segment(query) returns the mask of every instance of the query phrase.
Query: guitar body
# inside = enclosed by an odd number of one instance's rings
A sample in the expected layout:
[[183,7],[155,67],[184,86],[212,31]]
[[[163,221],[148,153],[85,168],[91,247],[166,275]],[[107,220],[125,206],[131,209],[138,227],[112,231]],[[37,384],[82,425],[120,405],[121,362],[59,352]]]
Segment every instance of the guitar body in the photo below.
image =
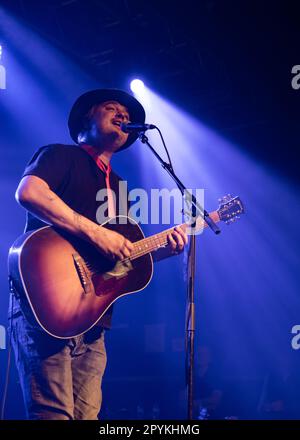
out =
[[[95,247],[80,239],[52,227],[47,226],[37,230],[25,233],[14,242],[9,254],[9,273],[18,292],[25,292],[28,302],[37,321],[44,330],[53,336],[60,338],[69,338],[82,334],[96,324],[112,303],[122,296],[142,290],[150,282],[153,272],[153,264],[151,254],[146,254],[132,260],[127,259],[116,264],[109,261],[98,252]],[[118,216],[115,223],[101,225],[120,233],[133,242],[143,239],[144,235],[139,226],[131,219],[124,224],[119,220],[125,216]]]

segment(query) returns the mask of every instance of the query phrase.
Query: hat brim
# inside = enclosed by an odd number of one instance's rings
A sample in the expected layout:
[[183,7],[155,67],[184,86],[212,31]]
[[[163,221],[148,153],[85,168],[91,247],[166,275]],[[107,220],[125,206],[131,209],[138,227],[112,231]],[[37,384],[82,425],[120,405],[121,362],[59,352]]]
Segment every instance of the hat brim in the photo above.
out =
[[[68,120],[68,124],[70,135],[74,142],[78,144],[78,136],[83,128],[85,118],[88,112],[93,106],[110,100],[118,102],[126,107],[129,113],[131,122],[136,123],[145,123],[145,111],[143,107],[137,99],[128,93],[118,89],[97,89],[86,92],[76,100],[71,109]],[[124,149],[129,147],[138,137],[138,133],[130,133],[126,142],[118,151],[124,150]]]

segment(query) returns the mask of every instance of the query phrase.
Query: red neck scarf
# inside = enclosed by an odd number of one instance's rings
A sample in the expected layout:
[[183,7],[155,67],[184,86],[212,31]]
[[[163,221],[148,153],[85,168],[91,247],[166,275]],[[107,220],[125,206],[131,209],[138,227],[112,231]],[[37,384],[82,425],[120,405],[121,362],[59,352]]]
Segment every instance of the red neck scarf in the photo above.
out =
[[115,202],[111,188],[110,183],[110,174],[112,170],[111,167],[110,163],[107,165],[101,160],[98,153],[96,148],[92,146],[86,144],[82,144],[81,146],[93,159],[101,171],[104,172],[107,191],[108,203],[108,214],[110,218],[114,217],[116,215],[115,208]]

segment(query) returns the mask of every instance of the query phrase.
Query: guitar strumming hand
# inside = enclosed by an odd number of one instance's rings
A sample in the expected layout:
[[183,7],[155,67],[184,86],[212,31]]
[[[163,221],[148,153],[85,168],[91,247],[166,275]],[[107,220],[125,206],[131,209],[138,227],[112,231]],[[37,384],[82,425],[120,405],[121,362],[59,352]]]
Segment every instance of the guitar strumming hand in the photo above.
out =
[[101,227],[97,228],[96,227],[90,237],[90,241],[101,254],[107,258],[112,261],[122,260],[125,258],[129,257],[134,248],[132,242],[118,232]]

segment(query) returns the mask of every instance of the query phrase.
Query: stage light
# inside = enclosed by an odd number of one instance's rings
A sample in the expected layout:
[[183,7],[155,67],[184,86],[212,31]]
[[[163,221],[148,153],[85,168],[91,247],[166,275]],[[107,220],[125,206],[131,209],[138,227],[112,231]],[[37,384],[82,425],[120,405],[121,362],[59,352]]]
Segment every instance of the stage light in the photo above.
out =
[[130,87],[133,93],[137,93],[138,94],[142,92],[145,86],[144,85],[143,81],[142,81],[138,79],[131,80]]
[[2,45],[0,45],[0,89],[6,89],[6,72],[5,67],[1,64],[2,52]]

